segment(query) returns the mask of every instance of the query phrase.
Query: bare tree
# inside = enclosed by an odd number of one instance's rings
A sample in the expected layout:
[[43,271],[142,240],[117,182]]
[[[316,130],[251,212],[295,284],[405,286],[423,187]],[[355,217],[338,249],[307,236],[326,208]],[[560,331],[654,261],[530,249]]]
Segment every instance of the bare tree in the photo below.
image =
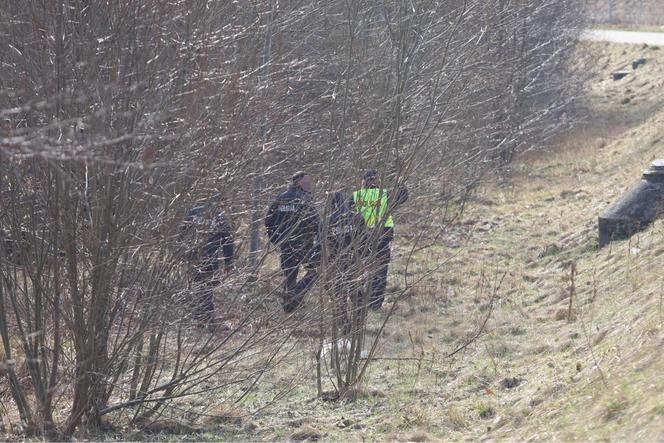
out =
[[[0,47],[0,116],[6,121],[0,144],[0,229],[0,324],[4,374],[17,415],[29,431],[68,436],[78,429],[98,429],[108,419],[145,424],[172,408],[188,408],[193,417],[204,408],[187,403],[187,397],[217,393],[230,403],[243,401],[270,370],[303,350],[295,336],[305,330],[317,338],[320,392],[323,388],[322,351],[329,344],[330,377],[337,395],[350,395],[362,380],[378,349],[380,334],[369,337],[366,300],[378,236],[370,234],[343,266],[323,249],[322,278],[298,316],[275,316],[279,279],[269,248],[261,248],[260,220],[270,198],[296,169],[305,169],[318,178],[319,195],[340,189],[347,195],[357,187],[362,170],[373,167],[383,172],[382,188],[393,192],[407,182],[414,196],[410,211],[398,215],[411,226],[404,266],[380,331],[422,275],[408,272],[414,252],[434,244],[459,214],[483,175],[509,163],[518,152],[540,144],[561,128],[554,123],[571,102],[566,65],[577,29],[570,1],[532,0],[521,2],[465,0],[316,1],[303,0],[239,2],[179,1],[79,1],[27,2],[25,7],[5,0],[0,13],[0,33],[7,43]],[[191,287],[176,228],[188,208],[219,194],[237,227],[241,252],[248,252],[237,273],[222,282],[219,299],[227,331],[209,335],[196,330],[190,321]],[[339,305],[342,298],[348,306],[352,328],[343,341]],[[274,394],[276,399],[293,387],[289,384]],[[326,220],[321,227],[321,240],[330,228]]]

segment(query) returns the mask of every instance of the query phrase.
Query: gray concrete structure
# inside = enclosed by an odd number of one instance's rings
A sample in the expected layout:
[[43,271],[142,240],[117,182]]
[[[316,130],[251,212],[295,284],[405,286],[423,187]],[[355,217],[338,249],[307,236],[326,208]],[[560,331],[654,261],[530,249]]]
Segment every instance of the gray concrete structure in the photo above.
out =
[[599,246],[602,247],[614,240],[626,239],[635,233],[643,229],[664,213],[664,160],[656,160],[651,164],[650,168],[643,173],[642,180],[603,213],[599,217],[598,223],[599,233]]

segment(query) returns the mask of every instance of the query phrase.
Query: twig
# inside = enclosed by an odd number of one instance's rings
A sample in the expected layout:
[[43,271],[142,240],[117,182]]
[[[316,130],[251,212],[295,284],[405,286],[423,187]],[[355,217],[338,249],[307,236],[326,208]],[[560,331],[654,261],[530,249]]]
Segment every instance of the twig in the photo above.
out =
[[569,304],[567,317],[567,321],[570,322],[572,321],[572,311],[573,301],[575,293],[575,281],[576,267],[576,263],[572,261],[570,264],[570,287]]
[[580,315],[579,317],[582,327],[583,332],[590,350],[592,358],[593,358],[594,364],[599,373],[603,383],[605,387],[608,387],[608,383],[604,374],[595,355],[593,347],[586,329],[585,323]]
[[[367,357],[366,358],[362,358],[362,360],[381,361],[407,361],[422,362],[424,358],[420,357],[370,357],[372,358]],[[433,354],[432,357],[433,359]]]

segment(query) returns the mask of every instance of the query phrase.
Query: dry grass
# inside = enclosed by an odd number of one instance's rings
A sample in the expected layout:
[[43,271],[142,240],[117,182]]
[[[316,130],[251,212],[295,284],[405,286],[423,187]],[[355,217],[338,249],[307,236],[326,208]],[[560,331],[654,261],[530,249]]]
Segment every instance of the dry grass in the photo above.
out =
[[468,422],[465,415],[459,408],[453,406],[448,409],[447,413],[447,417],[452,427],[456,430],[463,430],[468,426]]
[[[589,102],[593,111],[588,125],[561,142],[561,150],[543,155],[532,155],[521,160],[509,185],[485,186],[478,201],[453,230],[454,236],[468,239],[465,248],[436,247],[417,256],[421,270],[447,259],[445,268],[399,307],[385,334],[378,354],[389,359],[376,362],[369,370],[365,387],[359,389],[355,401],[323,402],[315,399],[315,384],[305,376],[289,397],[264,410],[270,399],[270,387],[280,384],[280,374],[266,373],[263,390],[252,395],[243,407],[251,417],[251,428],[242,425],[243,413],[223,409],[214,414],[202,439],[217,439],[226,435],[215,429],[240,419],[232,438],[255,440],[479,440],[661,440],[664,436],[664,359],[661,350],[664,345],[664,277],[664,222],[660,222],[633,238],[597,251],[596,216],[636,180],[652,158],[664,157],[664,54],[647,49],[648,63],[624,82],[608,81],[608,73],[647,50],[636,47],[590,45],[597,55],[594,82],[589,85]],[[569,261],[577,263],[572,316],[569,320]],[[472,338],[489,312],[490,317],[479,339],[451,358],[446,356]],[[372,313],[371,326],[375,331],[384,313]],[[306,372],[304,363],[294,360],[292,372]],[[395,277],[404,268],[400,258],[391,269]],[[620,105],[623,97],[635,95],[628,105]]]
[[317,441],[321,439],[323,435],[318,429],[308,426],[304,426],[293,433],[290,438],[294,441]]
[[226,426],[228,425],[238,427],[243,425],[248,419],[248,414],[240,409],[222,404],[220,405],[216,405],[206,412],[207,415],[201,420],[201,425],[207,429],[213,429],[220,426]]
[[[427,431],[451,438],[560,439],[566,440],[607,439],[654,440],[664,437],[663,405],[664,383],[657,374],[664,366],[659,348],[664,344],[664,323],[659,302],[664,285],[662,278],[664,225],[661,221],[631,240],[617,243],[597,252],[596,217],[637,179],[652,159],[664,156],[664,58],[658,51],[636,47],[595,45],[593,51],[599,52],[598,74],[589,86],[592,123],[564,142],[561,151],[524,159],[510,186],[484,188],[482,198],[492,205],[475,205],[465,217],[491,229],[474,231],[466,249],[448,268],[453,296],[433,320],[438,328],[427,344],[441,355],[462,343],[481,318],[488,294],[478,289],[480,279],[507,272],[498,303],[483,337],[452,362],[440,357],[430,374],[419,374],[418,385],[433,399],[447,399],[431,409]],[[624,82],[613,82],[607,75],[639,56],[647,56],[648,64]],[[575,301],[569,318],[569,263],[572,259],[577,265]],[[393,327],[405,330],[422,321],[414,315]],[[500,384],[513,378],[520,382],[508,389]],[[634,96],[629,105],[619,104],[626,95]],[[443,380],[431,375],[444,373]]]

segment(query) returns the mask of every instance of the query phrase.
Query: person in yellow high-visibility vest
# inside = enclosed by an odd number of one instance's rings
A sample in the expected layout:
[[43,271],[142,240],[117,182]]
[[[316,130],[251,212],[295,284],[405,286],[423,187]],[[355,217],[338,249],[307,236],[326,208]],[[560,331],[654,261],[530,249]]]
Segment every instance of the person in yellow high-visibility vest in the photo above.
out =
[[392,214],[393,210],[408,199],[408,191],[405,186],[401,186],[394,191],[380,188],[380,177],[376,170],[371,169],[364,173],[361,189],[353,193],[353,202],[356,211],[363,216],[369,231],[369,244],[372,251],[371,256],[375,258],[374,264],[376,268],[371,278],[370,306],[376,310],[382,306],[387,285],[388,268],[391,257],[390,244],[394,237],[394,220]]

